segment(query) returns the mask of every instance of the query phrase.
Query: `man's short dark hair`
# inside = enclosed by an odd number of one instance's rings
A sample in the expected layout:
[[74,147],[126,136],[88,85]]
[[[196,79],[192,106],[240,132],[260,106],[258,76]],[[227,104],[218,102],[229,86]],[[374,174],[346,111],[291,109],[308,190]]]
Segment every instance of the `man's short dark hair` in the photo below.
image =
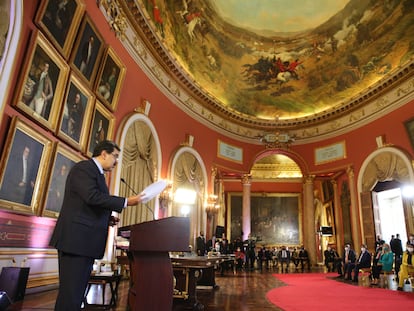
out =
[[99,156],[102,152],[102,151],[106,151],[108,153],[112,153],[115,149],[119,151],[121,150],[119,146],[115,143],[113,141],[107,140],[103,140],[96,145],[94,149],[93,154],[92,156],[95,157]]

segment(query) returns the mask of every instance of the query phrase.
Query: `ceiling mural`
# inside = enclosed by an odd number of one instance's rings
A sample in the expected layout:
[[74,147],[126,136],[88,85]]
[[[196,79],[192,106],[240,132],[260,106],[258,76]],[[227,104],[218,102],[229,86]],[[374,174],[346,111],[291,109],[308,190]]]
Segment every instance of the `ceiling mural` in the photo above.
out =
[[296,120],[340,106],[393,73],[412,60],[414,51],[414,0],[341,0],[335,1],[325,0],[303,1],[299,0],[281,1],[259,0],[142,0],[142,4],[162,44],[173,56],[184,70],[209,96],[226,109],[230,109],[248,117],[266,120]]

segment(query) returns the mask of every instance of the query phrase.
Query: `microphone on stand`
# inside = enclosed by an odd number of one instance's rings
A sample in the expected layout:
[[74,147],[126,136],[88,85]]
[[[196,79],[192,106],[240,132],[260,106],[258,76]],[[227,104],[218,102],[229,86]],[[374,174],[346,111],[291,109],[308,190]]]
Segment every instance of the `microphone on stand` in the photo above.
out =
[[[120,180],[123,183],[127,186],[127,188],[131,190],[133,194],[138,195],[138,193],[126,182],[124,178],[121,177]],[[146,204],[148,203],[143,203],[143,204],[151,213],[153,217],[153,221],[155,218],[155,216],[153,210]]]

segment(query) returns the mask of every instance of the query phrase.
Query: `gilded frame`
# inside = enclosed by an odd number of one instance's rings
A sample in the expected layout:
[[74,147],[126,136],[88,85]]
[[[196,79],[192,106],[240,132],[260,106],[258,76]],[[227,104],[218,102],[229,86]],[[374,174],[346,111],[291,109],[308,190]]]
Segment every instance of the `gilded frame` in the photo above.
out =
[[31,41],[27,61],[19,79],[17,95],[14,104],[32,119],[50,130],[55,131],[61,104],[69,71],[69,67],[62,57],[50,44],[42,33],[38,31],[34,31]]
[[63,1],[59,4],[54,0],[48,0],[46,1],[42,1],[35,18],[35,23],[55,47],[64,57],[66,59],[68,59],[85,9],[85,5],[82,0],[75,0]]
[[108,47],[100,71],[96,80],[95,92],[100,101],[104,103],[112,112],[116,109],[118,102],[119,96],[122,86],[126,71],[126,69],[120,58],[116,55],[114,50],[110,47]]
[[[243,194],[240,192],[229,192],[227,200],[228,204],[227,213],[227,235],[229,239],[234,240],[239,237],[242,238],[241,234],[242,232],[246,235],[251,234],[258,244],[269,246],[297,246],[303,244],[302,223],[302,206],[300,193],[251,193],[250,205],[251,223],[251,232],[243,232],[242,219],[242,210]],[[275,227],[278,231],[273,231]]]
[[[43,191],[45,184],[45,178],[47,171],[47,164],[50,158],[53,146],[52,141],[15,116],[12,120],[2,156],[0,164],[1,171],[0,180],[0,206],[7,209],[28,214],[37,214],[41,202],[43,198]],[[28,155],[24,162],[24,154]]]
[[93,151],[97,143],[105,139],[111,139],[115,120],[113,116],[103,104],[98,100],[96,100],[95,108],[93,114],[91,125],[91,129],[88,142],[87,155],[92,156]]
[[[70,61],[73,70],[87,82],[89,87],[93,87],[95,78],[99,67],[101,58],[105,47],[103,38],[102,37],[97,30],[90,17],[85,13],[77,38],[75,42]],[[90,48],[88,48],[91,41],[92,43]]]
[[[81,151],[85,151],[87,141],[88,141],[89,126],[91,119],[95,98],[93,94],[82,82],[80,78],[76,76],[73,72],[70,76],[66,89],[66,93],[60,115],[57,134],[60,138],[73,147]],[[75,106],[78,98],[80,105]]]
[[84,157],[65,146],[64,144],[56,143],[54,150],[53,157],[51,160],[51,164],[47,186],[45,189],[48,189],[47,193],[45,196],[41,215],[47,217],[58,218],[63,201],[63,197],[65,189],[65,184],[67,176],[71,168],[78,162],[85,159]]

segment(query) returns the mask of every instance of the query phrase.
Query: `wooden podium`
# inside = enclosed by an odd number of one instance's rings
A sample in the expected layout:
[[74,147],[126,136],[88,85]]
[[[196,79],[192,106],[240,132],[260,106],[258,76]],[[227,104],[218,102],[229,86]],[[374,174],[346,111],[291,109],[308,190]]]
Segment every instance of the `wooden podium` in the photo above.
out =
[[163,219],[146,222],[134,225],[130,227],[130,240],[128,256],[129,256],[131,273],[130,284],[130,289],[128,295],[128,300],[129,310],[140,311],[172,310],[173,302],[173,271],[169,251],[188,251],[190,232],[190,225],[189,218],[185,217],[169,217]]

